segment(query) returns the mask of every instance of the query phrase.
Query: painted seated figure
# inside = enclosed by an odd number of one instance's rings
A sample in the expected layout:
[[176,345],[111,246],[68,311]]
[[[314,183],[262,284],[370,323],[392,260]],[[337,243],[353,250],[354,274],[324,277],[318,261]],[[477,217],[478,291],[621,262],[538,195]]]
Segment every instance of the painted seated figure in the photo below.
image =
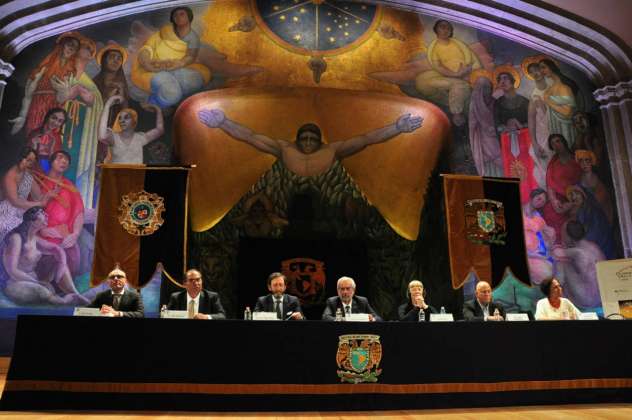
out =
[[193,16],[192,10],[187,7],[179,7],[172,10],[170,19],[171,23],[164,26],[150,37],[139,51],[138,56],[132,67],[132,80],[136,86],[150,94],[149,103],[165,108],[177,105],[181,100],[198,91],[211,80],[210,70],[204,65],[195,63],[200,47],[200,39],[198,35],[191,27]]

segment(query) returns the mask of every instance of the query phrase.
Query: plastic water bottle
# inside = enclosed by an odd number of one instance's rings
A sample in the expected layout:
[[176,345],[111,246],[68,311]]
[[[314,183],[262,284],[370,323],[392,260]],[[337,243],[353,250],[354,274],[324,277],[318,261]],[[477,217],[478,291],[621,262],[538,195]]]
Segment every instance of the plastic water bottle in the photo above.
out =
[[441,306],[440,310],[440,314],[446,314],[446,310],[444,306]]
[[162,304],[160,311],[160,318],[165,318],[166,316],[167,309],[167,305]]
[[424,322],[425,320],[425,312],[423,308],[420,308],[418,317],[418,321],[420,322]]
[[249,306],[246,306],[244,313],[244,320],[252,320],[252,314]]
[[335,316],[335,321],[343,321],[344,319],[342,315],[342,310],[339,308],[337,308]]

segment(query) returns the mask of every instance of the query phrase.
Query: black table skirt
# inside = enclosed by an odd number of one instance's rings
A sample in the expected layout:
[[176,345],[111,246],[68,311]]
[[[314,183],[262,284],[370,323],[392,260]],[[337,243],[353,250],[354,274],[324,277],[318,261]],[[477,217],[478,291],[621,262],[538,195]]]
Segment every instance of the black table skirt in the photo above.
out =
[[[613,402],[632,402],[632,321],[598,321],[470,323],[371,323],[306,321],[302,322],[218,321],[21,316],[18,321],[14,351],[1,404],[2,410],[61,409],[257,411],[359,410]],[[371,349],[371,353],[356,351],[355,367],[361,368],[367,359],[380,362],[372,368],[374,382],[354,383],[342,382],[339,373],[346,370],[336,362],[342,335],[359,335],[370,341],[380,340],[381,352]],[[350,370],[355,379],[363,375],[359,370]]]

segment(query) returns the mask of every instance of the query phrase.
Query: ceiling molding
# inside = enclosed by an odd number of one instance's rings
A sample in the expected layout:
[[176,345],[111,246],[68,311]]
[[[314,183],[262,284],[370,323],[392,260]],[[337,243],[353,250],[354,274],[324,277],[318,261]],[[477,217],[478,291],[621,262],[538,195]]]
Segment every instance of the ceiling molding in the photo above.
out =
[[[377,2],[391,7],[443,18],[489,32],[543,52],[579,68],[598,88],[632,80],[632,49],[619,38],[604,28],[588,20],[540,0],[383,0]],[[35,42],[57,34],[125,16],[181,5],[208,4],[210,1],[164,0],[105,0],[96,2],[92,0],[39,0],[32,1],[14,0],[0,3],[0,28],[0,59],[10,62],[19,52]]]

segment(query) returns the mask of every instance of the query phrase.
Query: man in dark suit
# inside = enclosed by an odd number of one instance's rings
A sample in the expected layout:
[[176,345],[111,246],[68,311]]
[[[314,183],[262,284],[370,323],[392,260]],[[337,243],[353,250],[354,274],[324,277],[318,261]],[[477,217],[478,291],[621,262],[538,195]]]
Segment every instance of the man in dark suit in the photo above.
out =
[[360,296],[355,296],[356,283],[351,277],[341,277],[337,282],[337,288],[338,296],[327,299],[325,309],[322,315],[322,319],[331,321],[335,320],[337,309],[340,309],[343,317],[355,313],[362,314],[366,313],[369,317],[369,321],[382,321],[382,319],[370,305],[367,298]]
[[255,308],[255,312],[277,312],[277,318],[283,320],[287,319],[296,320],[302,320],[304,319],[298,298],[284,293],[287,286],[287,279],[282,273],[276,272],[269,275],[267,279],[267,287],[270,292],[270,294],[258,298]]
[[184,310],[188,311],[188,317],[194,319],[226,319],[225,312],[221,304],[218,294],[209,290],[203,289],[202,275],[197,269],[190,269],[186,272],[184,284],[186,291],[177,292],[173,293],[170,297],[167,308],[169,310]]
[[476,286],[475,292],[476,298],[465,303],[463,309],[463,313],[465,321],[501,321],[505,319],[505,310],[501,305],[492,301],[492,291],[490,285],[485,281],[479,281]]
[[121,317],[140,318],[144,317],[144,308],[142,298],[139,293],[125,287],[127,283],[126,273],[117,267],[108,274],[109,290],[97,294],[94,299],[87,307],[94,308],[99,308],[102,315],[114,317]]

